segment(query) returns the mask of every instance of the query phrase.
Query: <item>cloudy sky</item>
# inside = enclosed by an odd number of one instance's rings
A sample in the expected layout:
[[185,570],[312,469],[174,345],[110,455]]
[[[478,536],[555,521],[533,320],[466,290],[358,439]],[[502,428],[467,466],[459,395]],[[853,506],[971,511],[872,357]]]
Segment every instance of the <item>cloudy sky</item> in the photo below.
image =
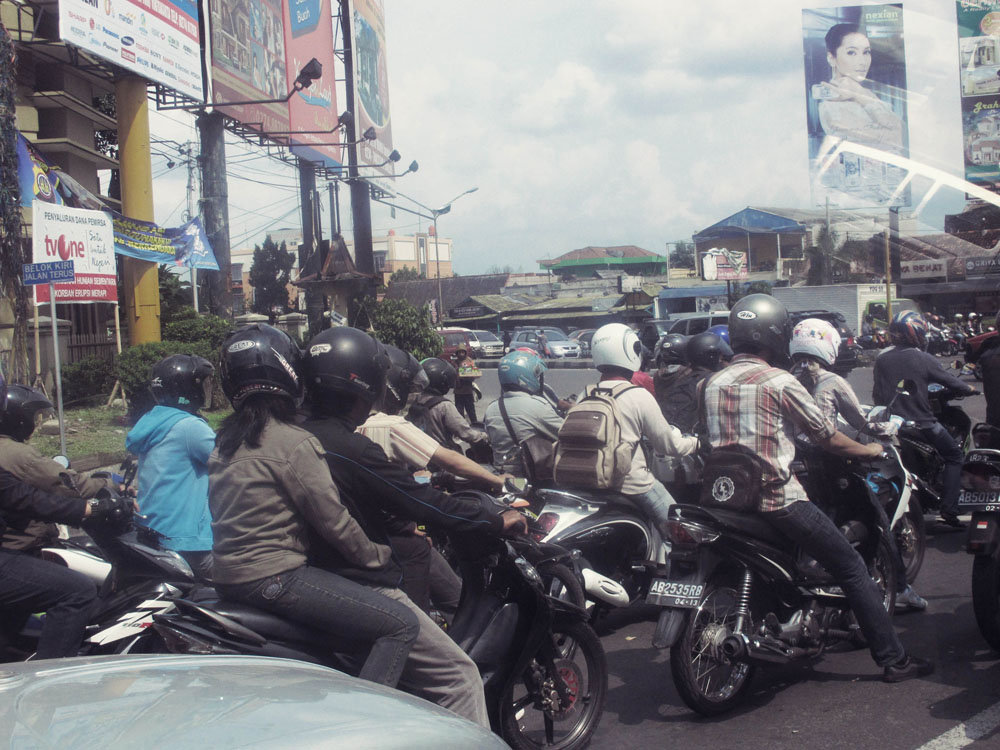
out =
[[[803,3],[784,0],[748,3],[737,0],[544,0],[476,3],[465,0],[385,1],[388,60],[394,143],[405,165],[416,158],[421,169],[397,181],[399,190],[430,206],[439,206],[471,186],[480,190],[462,198],[440,222],[440,234],[454,239],[457,272],[471,274],[505,266],[524,271],[538,270],[537,261],[588,245],[634,244],[655,252],[749,205],[809,208],[801,15]],[[904,1],[911,157],[955,175],[962,175],[955,3],[947,0]],[[229,186],[233,247],[261,241],[265,229],[294,225],[298,218],[295,171],[260,156],[260,149],[236,143],[228,151],[233,175]],[[167,170],[161,157],[155,160],[157,220],[176,224],[184,210],[184,167]],[[185,115],[153,116],[153,135],[182,141],[196,136]],[[377,203],[372,213],[375,232],[427,229],[417,218],[399,211],[395,220]],[[925,220],[961,207],[961,193],[944,191]],[[346,205],[341,214],[349,231],[350,213]]]

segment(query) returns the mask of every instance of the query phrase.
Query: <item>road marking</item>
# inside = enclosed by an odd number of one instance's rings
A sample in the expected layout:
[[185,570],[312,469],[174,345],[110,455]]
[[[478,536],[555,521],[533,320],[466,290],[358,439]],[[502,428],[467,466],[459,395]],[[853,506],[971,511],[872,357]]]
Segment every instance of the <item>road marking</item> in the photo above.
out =
[[921,746],[916,750],[956,750],[967,746],[980,739],[996,729],[1000,724],[1000,702],[988,708],[959,725]]

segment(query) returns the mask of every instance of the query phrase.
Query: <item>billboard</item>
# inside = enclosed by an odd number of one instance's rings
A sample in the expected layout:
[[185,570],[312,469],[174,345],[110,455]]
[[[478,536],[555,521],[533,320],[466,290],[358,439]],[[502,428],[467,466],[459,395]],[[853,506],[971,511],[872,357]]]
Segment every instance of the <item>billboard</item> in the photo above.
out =
[[[104,212],[75,208],[35,200],[33,204],[32,263],[72,261],[74,265],[75,282],[55,284],[56,301],[61,303],[100,302],[117,302],[117,280],[112,218]],[[49,303],[50,299],[48,285],[35,286],[35,304]]]
[[59,5],[59,26],[61,39],[94,55],[201,102],[204,98],[199,37],[199,8],[193,0],[60,0]]
[[[210,4],[210,101],[218,105],[231,101],[271,100],[285,97],[290,87],[286,73],[284,15],[281,0],[214,0]],[[288,102],[228,107],[218,106],[219,110],[249,127],[271,132],[290,130]]]
[[[291,146],[292,153],[310,161],[322,162],[329,167],[340,166],[344,161],[340,145],[313,146],[309,144],[336,144],[339,140],[337,105],[335,87],[335,61],[331,9],[331,0],[296,0],[284,3],[284,39],[286,54],[286,79],[292,83],[311,58],[316,58],[323,65],[323,75],[308,87],[294,94],[288,104],[291,131],[306,131],[290,137],[293,143],[300,145]],[[330,132],[312,132],[308,131],[334,131]]]
[[[351,13],[352,57],[355,84],[352,110],[355,118],[357,139],[370,127],[375,128],[376,140],[359,143],[357,149],[359,166],[383,164],[393,149],[390,116],[383,0],[348,0],[346,12]],[[384,166],[374,169],[361,169],[360,177],[371,177],[374,183],[385,182],[394,175],[394,164],[390,162]]]
[[948,260],[927,260],[901,261],[900,264],[901,278],[906,279],[930,278],[939,277],[947,277]]
[[718,280],[727,281],[747,279],[749,274],[749,260],[747,251],[736,251],[725,248],[711,248],[701,256],[703,280],[713,281]]
[[978,0],[973,3],[961,0],[956,3],[959,44],[961,100],[963,128],[963,148],[965,179],[981,187],[1000,192],[1000,0]]
[[902,4],[888,4],[803,10],[803,37],[811,191],[813,204],[818,207],[857,208],[904,206],[909,204],[909,189],[900,187],[906,174],[903,170],[876,158],[852,153],[848,147],[831,157],[838,145],[854,143],[900,156],[908,156],[907,95]]

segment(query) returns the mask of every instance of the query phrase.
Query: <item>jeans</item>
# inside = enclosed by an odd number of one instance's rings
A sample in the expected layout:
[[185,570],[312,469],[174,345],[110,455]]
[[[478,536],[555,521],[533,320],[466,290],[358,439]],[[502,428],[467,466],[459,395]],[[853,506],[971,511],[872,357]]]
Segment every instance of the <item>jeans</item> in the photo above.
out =
[[440,552],[436,549],[432,549],[431,553],[429,586],[431,603],[434,607],[442,612],[454,615],[457,610],[460,602],[462,587],[462,580],[455,572]]
[[431,546],[429,538],[412,533],[390,537],[390,543],[397,561],[402,569],[402,581],[400,588],[420,609],[426,612],[430,611],[430,584]]
[[36,657],[40,659],[75,656],[79,650],[87,625],[95,607],[97,588],[93,581],[85,575],[58,565],[28,555],[0,550],[0,606],[8,613],[19,612],[26,616],[38,612],[45,612],[44,622],[37,647]]
[[882,595],[869,573],[863,559],[837,527],[819,508],[809,501],[797,501],[779,510],[764,513],[760,516],[786,536],[793,540],[828,571],[842,588],[867,640],[874,660],[880,667],[900,662],[905,656],[905,651],[894,631],[890,617],[884,607]]
[[935,423],[921,428],[924,438],[934,446],[945,462],[943,474],[943,486],[941,512],[958,516],[959,510],[958,502],[960,489],[960,478],[964,455],[961,448],[944,426],[939,423]]
[[644,493],[627,495],[642,511],[647,518],[656,524],[660,534],[664,534],[665,526],[669,518],[669,509],[674,503],[674,499],[660,481],[654,479],[654,485]]
[[246,603],[277,615],[331,633],[331,651],[370,651],[359,674],[361,678],[392,687],[399,682],[408,655],[417,640],[420,624],[408,607],[370,588],[319,568],[304,566],[287,572],[250,582],[237,584],[216,584],[217,588],[225,597]]

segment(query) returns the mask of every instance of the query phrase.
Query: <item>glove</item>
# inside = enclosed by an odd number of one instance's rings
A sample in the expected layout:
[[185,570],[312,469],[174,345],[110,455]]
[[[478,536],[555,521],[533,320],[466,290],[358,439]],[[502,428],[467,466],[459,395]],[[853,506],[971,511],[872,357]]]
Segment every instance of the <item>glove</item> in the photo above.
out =
[[89,520],[108,521],[120,521],[127,518],[131,515],[133,504],[131,499],[126,499],[106,489],[102,489],[94,498],[87,502],[90,509]]

